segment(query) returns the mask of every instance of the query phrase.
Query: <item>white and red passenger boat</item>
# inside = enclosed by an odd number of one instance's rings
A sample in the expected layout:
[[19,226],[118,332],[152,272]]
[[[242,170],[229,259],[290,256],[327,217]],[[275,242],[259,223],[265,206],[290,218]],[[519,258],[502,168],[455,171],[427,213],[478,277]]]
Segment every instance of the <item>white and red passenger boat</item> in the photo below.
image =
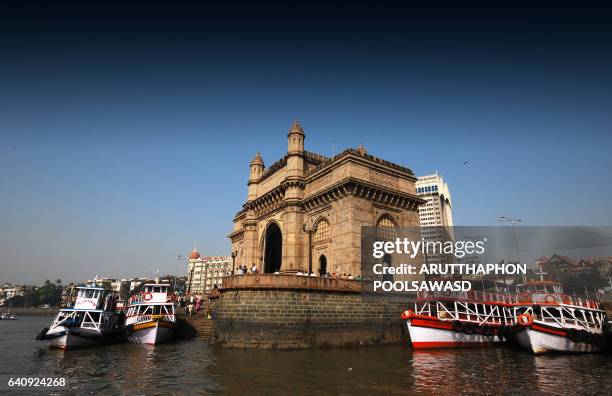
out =
[[510,306],[513,296],[487,292],[471,291],[467,292],[419,292],[413,308],[403,312],[401,316],[406,322],[413,349],[453,348],[460,347],[472,347],[492,345],[505,341],[504,329],[511,328],[514,318]]
[[514,340],[522,347],[531,351],[535,354],[554,352],[577,353],[599,352],[603,349],[605,340],[604,330],[606,321],[606,315],[596,300],[573,297],[564,293],[560,283],[552,281],[542,280],[529,282],[518,286],[519,295],[513,309],[516,320],[516,324],[513,333]]
[[126,316],[126,329],[128,341],[132,343],[155,345],[170,341],[174,336],[177,325],[175,313],[175,306],[168,294],[169,284],[150,283],[152,284],[145,284],[142,292],[130,298]]

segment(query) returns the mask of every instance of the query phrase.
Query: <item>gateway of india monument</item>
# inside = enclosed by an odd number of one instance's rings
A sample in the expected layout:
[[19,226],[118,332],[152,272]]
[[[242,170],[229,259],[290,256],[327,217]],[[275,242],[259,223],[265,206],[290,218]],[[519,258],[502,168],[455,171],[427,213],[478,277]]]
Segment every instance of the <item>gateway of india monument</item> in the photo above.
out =
[[[259,153],[251,162],[246,203],[234,218],[234,228],[231,234],[233,266],[257,266],[259,274],[226,276],[217,298],[213,299],[215,326],[213,342],[227,347],[292,348],[376,344],[398,342],[407,337],[399,315],[410,305],[410,296],[368,292],[370,274],[361,274],[362,248],[362,226],[378,226],[376,238],[394,239],[401,232],[400,227],[419,227],[418,206],[425,202],[415,194],[415,175],[410,169],[369,155],[363,147],[346,150],[330,158],[304,150],[305,132],[296,120],[288,131],[288,151],[281,159],[266,168]],[[403,257],[389,256],[382,262],[392,265],[401,261]],[[310,272],[319,276],[295,276]],[[328,273],[336,276],[320,276]]]
[[257,266],[260,273],[301,273],[313,272],[318,275],[330,274],[359,276],[361,271],[361,226],[376,226],[389,232],[382,237],[393,237],[398,227],[419,227],[418,206],[425,201],[417,196],[415,188],[416,177],[410,169],[369,155],[363,146],[346,150],[330,158],[305,150],[305,132],[296,120],[287,133],[288,150],[285,156],[266,168],[259,153],[251,160],[247,198],[242,209],[235,215],[233,232],[229,236],[236,265]]

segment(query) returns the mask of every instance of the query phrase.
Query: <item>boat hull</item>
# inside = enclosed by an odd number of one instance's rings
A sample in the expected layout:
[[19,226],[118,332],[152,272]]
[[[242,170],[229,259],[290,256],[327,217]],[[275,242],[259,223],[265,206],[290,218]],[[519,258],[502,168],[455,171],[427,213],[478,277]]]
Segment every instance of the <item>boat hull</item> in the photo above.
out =
[[534,354],[557,353],[591,353],[598,352],[602,349],[593,343],[585,342],[575,342],[569,339],[566,333],[563,329],[549,329],[536,324],[526,328],[516,333],[514,337],[518,344],[523,348],[529,350]]
[[501,343],[505,340],[500,335],[469,334],[453,331],[451,323],[445,322],[433,322],[435,321],[421,323],[414,321],[408,320],[407,325],[410,336],[412,347],[415,349],[430,349],[453,348],[459,348],[489,346]]
[[76,334],[69,329],[57,333],[47,334],[45,338],[49,341],[49,347],[65,350],[70,350],[95,346],[101,345],[101,338],[94,336],[85,336],[81,334]]
[[174,338],[175,328],[175,324],[164,322],[148,322],[133,326],[130,330],[127,338],[130,343],[139,344],[156,345],[169,342]]

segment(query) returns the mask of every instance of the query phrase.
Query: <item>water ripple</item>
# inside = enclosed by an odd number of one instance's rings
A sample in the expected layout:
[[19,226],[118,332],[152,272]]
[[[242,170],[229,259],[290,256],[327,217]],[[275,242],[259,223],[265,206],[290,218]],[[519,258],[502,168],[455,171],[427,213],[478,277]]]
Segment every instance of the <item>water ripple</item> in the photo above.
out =
[[40,329],[48,324],[49,318],[26,318],[15,321],[0,322],[0,350],[11,359],[0,359],[0,375],[66,377],[70,386],[55,394],[95,394],[164,395],[187,394],[200,395],[219,394],[282,395],[287,394],[336,395],[379,394],[389,395],[412,394],[436,395],[479,394],[507,395],[526,394],[604,394],[612,390],[612,360],[610,355],[554,355],[536,356],[502,347],[465,350],[448,350],[416,352],[403,345],[346,349],[304,350],[292,351],[240,350],[211,347],[200,340],[192,340],[154,347],[126,344],[65,352],[47,349],[44,343],[32,340]]

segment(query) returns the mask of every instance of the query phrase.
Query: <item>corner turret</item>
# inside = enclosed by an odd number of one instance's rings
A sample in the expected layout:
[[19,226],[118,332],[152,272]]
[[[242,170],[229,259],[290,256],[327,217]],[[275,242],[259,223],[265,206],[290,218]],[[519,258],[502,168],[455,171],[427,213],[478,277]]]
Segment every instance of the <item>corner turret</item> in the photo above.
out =
[[260,178],[263,174],[265,166],[264,167],[264,162],[259,152],[257,153],[250,163],[250,171],[248,183],[248,197],[247,201],[253,201],[257,196],[257,185]]
[[288,154],[302,154],[304,151],[304,146],[305,134],[303,129],[297,120],[295,120],[288,132]]

